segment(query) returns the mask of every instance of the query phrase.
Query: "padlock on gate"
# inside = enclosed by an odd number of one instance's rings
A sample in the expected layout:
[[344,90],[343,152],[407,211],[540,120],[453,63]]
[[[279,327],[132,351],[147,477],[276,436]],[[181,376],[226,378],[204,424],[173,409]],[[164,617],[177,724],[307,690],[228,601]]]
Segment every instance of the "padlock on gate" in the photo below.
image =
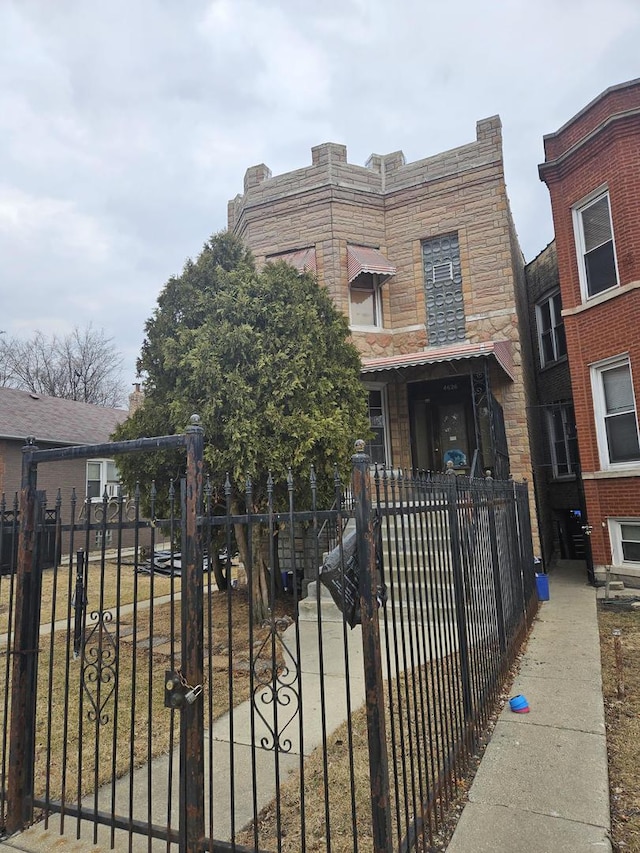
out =
[[172,709],[178,709],[183,708],[194,703],[203,691],[202,685],[193,686],[188,684],[181,671],[165,671],[165,688],[164,701],[165,707]]

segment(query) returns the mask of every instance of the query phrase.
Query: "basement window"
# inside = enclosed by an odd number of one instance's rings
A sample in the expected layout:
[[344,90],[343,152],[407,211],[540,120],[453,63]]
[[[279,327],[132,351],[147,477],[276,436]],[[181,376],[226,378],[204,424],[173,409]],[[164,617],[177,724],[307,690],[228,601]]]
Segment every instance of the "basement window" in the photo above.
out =
[[640,567],[640,518],[609,518],[608,523],[612,552],[612,565],[617,566],[631,565],[635,567]]

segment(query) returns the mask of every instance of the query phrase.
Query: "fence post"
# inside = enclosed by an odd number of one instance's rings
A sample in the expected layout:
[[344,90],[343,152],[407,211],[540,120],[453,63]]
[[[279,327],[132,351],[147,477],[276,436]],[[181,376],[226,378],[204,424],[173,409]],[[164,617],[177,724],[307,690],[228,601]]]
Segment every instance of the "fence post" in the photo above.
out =
[[[203,683],[203,567],[200,518],[202,507],[204,431],[197,415],[193,415],[186,431],[186,445],[187,459],[184,533],[181,590],[182,625],[181,632],[182,673],[189,685],[197,686]],[[204,709],[202,698],[197,698],[192,704],[188,704],[181,710],[180,731],[180,814],[179,829],[181,853],[200,853],[204,836]]]
[[490,540],[492,571],[496,609],[498,634],[501,654],[506,651],[506,636],[502,592],[502,583],[500,573],[499,553],[497,541],[497,535],[495,513],[495,484],[493,478],[488,476],[485,481],[486,486],[485,493],[487,499]]
[[40,613],[40,569],[36,559],[37,464],[33,460],[33,453],[37,448],[32,437],[23,448],[19,531],[16,576],[15,630],[14,634],[11,699],[11,712],[6,830],[10,835],[24,828],[30,823],[33,812],[37,674]]
[[459,648],[463,704],[465,721],[472,720],[473,708],[468,639],[465,604],[465,592],[463,568],[461,554],[461,536],[457,510],[457,475],[445,477],[447,481],[446,487],[450,533],[456,619]]
[[370,461],[364,450],[364,442],[360,440],[355,443],[356,452],[352,457],[352,486],[355,508],[358,565],[360,573],[360,598],[369,756],[373,838],[373,853],[388,853],[391,849],[391,827],[388,762],[381,649],[378,616],[376,561],[371,514],[371,486],[369,468]]

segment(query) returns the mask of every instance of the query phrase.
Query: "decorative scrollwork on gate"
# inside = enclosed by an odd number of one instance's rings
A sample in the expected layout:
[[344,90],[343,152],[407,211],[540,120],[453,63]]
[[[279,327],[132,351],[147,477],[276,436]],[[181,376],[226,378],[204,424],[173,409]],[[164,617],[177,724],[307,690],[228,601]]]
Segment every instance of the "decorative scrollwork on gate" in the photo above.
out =
[[92,706],[86,714],[89,720],[100,725],[108,724],[110,717],[104,710],[115,690],[117,674],[117,657],[115,640],[107,625],[113,621],[113,614],[109,611],[95,611],[90,614],[90,619],[95,621],[86,638],[84,646],[84,660],[82,674],[82,685]]
[[[260,646],[254,658],[252,666],[254,678],[253,703],[257,713],[267,729],[267,734],[260,737],[260,746],[264,749],[287,753],[291,751],[293,744],[286,731],[300,712],[300,699],[299,668],[295,658],[283,640],[282,633],[289,623],[285,620],[272,620],[271,630]],[[272,708],[272,713],[267,713],[268,706]],[[280,652],[284,662],[279,662]]]

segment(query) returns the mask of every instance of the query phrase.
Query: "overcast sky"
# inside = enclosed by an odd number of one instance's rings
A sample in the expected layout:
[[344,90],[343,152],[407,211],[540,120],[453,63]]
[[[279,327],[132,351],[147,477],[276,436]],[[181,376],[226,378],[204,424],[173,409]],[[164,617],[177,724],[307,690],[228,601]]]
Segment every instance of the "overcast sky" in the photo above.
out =
[[112,337],[125,358],[125,381],[133,382],[144,325],[166,280],[199,252],[208,236],[226,226],[227,201],[242,191],[245,168],[264,161],[275,175],[310,163],[310,147],[329,140],[347,145],[349,162],[363,165],[370,154],[402,149],[408,162],[475,140],[476,120],[498,113],[502,118],[506,177],[515,221],[526,260],[533,258],[553,236],[547,189],[538,179],[543,134],[553,132],[606,87],[640,76],[640,0],[439,0],[0,0],[0,327],[9,335],[29,337],[36,331],[62,334],[90,322]]

